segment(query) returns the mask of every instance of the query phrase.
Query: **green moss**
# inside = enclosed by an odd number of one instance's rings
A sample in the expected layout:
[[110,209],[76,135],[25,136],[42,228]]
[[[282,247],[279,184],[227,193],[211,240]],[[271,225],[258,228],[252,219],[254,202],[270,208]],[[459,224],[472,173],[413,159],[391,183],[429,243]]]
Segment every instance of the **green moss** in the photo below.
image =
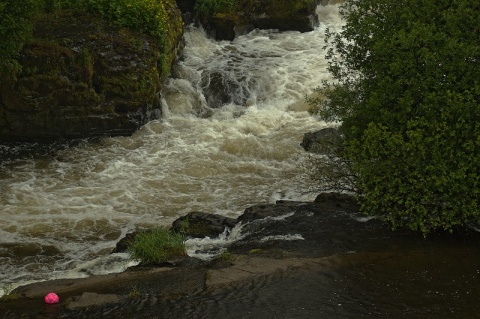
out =
[[226,250],[227,251],[225,251],[218,255],[215,259],[218,261],[230,263],[233,263],[237,258],[237,256]]

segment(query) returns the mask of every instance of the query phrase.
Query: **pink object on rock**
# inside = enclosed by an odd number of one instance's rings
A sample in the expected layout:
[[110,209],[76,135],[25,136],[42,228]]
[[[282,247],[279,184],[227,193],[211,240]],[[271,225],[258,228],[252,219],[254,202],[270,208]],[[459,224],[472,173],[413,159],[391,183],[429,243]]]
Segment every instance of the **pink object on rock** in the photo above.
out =
[[55,304],[59,302],[59,298],[58,295],[52,292],[46,295],[44,299],[47,304]]

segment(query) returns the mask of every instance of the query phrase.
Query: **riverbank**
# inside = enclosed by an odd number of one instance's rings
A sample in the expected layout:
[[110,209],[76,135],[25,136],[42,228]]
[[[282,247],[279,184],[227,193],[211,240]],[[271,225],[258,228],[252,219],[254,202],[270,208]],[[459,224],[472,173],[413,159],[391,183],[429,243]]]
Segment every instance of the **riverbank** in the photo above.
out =
[[[466,261],[465,256],[478,259],[480,236],[478,232],[465,230],[461,233],[451,234],[434,234],[425,240],[420,234],[405,230],[392,231],[382,222],[365,218],[359,214],[355,203],[349,197],[319,196],[315,202],[294,202],[280,201],[276,204],[251,206],[236,221],[242,224],[242,238],[227,247],[228,252],[220,255],[212,261],[203,261],[193,258],[188,258],[163,267],[134,267],[122,273],[105,275],[79,279],[65,279],[42,282],[17,288],[12,294],[17,297],[0,303],[0,315],[6,318],[94,318],[221,318],[222,310],[218,310],[218,316],[211,313],[212,307],[191,308],[191,304],[216,300],[216,306],[235,308],[232,300],[226,305],[217,297],[226,295],[246,293],[284,282],[306,282],[313,276],[330,274],[361,265],[368,268],[376,265],[422,267],[438,258],[442,258],[444,270],[463,259],[472,270],[479,265]],[[231,314],[230,318],[267,318],[268,312],[253,305],[250,312]],[[460,287],[470,289],[469,299],[479,295],[479,276],[470,279],[467,285],[459,282]],[[56,292],[62,301],[56,305],[46,305],[42,299],[50,291]],[[427,289],[435,278],[419,277],[418,281]],[[270,318],[295,318],[285,309],[285,313]],[[335,284],[339,290],[344,285],[343,281],[336,281]],[[284,293],[295,288],[294,284],[286,287]],[[450,289],[451,283],[445,281],[445,289]],[[398,295],[409,293],[398,290]],[[301,314],[296,318],[308,318]],[[417,295],[423,291],[410,292]],[[315,285],[326,284],[318,281]],[[456,305],[454,300],[449,306]]]

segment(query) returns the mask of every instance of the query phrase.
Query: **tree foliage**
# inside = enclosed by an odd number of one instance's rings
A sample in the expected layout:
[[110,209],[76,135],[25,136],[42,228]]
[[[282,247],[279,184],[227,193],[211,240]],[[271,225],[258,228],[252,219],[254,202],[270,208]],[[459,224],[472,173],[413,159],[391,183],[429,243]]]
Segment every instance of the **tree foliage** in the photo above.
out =
[[341,131],[344,137],[343,156],[348,160],[355,179],[354,185],[363,211],[368,214],[382,216],[395,227],[406,225],[426,233],[438,228],[450,230],[457,225],[480,221],[480,40],[480,0],[349,0],[342,7],[341,12],[347,23],[338,35],[327,31],[329,68],[334,80],[324,84],[325,99],[319,113],[327,120],[341,121]]

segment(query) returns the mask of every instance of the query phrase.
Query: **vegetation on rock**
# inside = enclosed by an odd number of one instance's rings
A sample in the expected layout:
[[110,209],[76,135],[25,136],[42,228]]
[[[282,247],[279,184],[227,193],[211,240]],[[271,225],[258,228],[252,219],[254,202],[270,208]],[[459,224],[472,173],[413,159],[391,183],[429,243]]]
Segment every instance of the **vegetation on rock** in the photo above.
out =
[[186,254],[183,234],[176,232],[171,232],[167,229],[163,227],[158,227],[151,230],[138,233],[129,245],[128,251],[132,259],[139,260],[142,265],[150,265],[162,263],[176,258],[185,256]]
[[[162,78],[168,76],[183,34],[182,18],[174,0],[144,0],[138,1],[116,0],[108,1],[98,0],[54,0],[24,1],[21,5],[9,0],[0,0],[0,32],[8,32],[7,41],[0,43],[0,141],[49,141],[66,138],[79,138],[97,136],[129,135],[145,123],[161,116],[159,93]],[[15,16],[20,26],[16,29],[9,24]],[[10,35],[14,40],[15,50],[9,48]]]
[[[173,44],[169,36],[169,29],[177,29],[178,26],[168,25],[175,21],[170,17],[176,6],[175,0],[79,0],[55,0],[60,4],[56,7],[67,9],[74,9],[94,14],[98,14],[104,18],[120,26],[154,36],[159,42],[161,46],[168,47]],[[165,54],[163,58],[161,70],[164,71],[169,70],[169,65],[173,60]]]
[[403,0],[349,0],[342,7],[342,14],[346,20],[345,28],[338,34],[327,32],[329,69],[334,78],[322,91],[326,98],[323,102],[313,99],[312,103],[323,103],[319,113],[327,120],[341,121],[340,130],[344,138],[341,155],[349,165],[362,211],[367,214],[380,216],[391,223],[393,227],[407,226],[426,234],[435,229],[451,230],[456,226],[480,221],[480,44],[479,40],[480,28],[480,10],[478,1],[462,0],[431,0],[425,1]]

